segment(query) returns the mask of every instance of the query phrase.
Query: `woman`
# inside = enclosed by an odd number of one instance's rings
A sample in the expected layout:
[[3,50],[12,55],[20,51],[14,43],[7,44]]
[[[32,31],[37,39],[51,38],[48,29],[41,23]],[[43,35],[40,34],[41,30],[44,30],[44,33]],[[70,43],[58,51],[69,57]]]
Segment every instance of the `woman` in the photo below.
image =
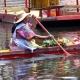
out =
[[[27,21],[30,19],[29,15],[30,17],[30,14],[25,12],[26,11],[20,11],[16,13],[15,24],[16,24],[15,29],[14,27],[12,31],[13,33],[12,40],[9,46],[10,46],[10,48],[12,51],[15,50],[13,51],[18,50],[24,50],[28,49],[32,51],[30,52],[33,52],[33,50],[40,47],[39,45],[35,44],[35,42],[33,42],[34,44],[33,46],[32,41],[35,41],[33,39],[39,38],[40,39],[47,39],[52,37],[52,35],[46,36],[36,35],[33,31],[32,29],[36,27],[36,21],[33,21],[32,24]],[[31,18],[34,19],[33,16]]]

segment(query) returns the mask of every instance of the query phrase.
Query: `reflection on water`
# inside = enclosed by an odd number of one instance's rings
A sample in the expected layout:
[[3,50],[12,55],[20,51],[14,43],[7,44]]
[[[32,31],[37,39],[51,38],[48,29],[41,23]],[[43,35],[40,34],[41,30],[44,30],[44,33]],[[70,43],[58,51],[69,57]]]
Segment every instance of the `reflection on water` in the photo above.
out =
[[55,56],[50,55],[44,56],[46,55],[42,55],[42,56],[30,58],[28,59],[20,59],[5,61],[0,61],[1,65],[0,63],[0,80],[48,80],[46,79],[52,80],[57,80],[53,78],[57,77],[61,77],[68,76],[79,77],[80,75],[80,56],[76,57],[72,57],[64,60],[62,57],[63,56],[57,56],[53,55]]

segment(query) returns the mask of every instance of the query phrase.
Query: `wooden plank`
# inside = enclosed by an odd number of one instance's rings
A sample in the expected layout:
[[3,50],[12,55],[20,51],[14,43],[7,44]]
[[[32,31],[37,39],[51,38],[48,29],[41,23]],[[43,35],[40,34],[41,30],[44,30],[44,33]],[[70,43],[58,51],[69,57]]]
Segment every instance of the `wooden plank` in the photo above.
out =
[[80,15],[80,12],[74,12],[66,11],[68,12],[63,12],[63,15]]
[[12,7],[5,7],[2,9],[7,10],[18,11],[23,10],[27,12],[29,12],[29,9],[28,8],[24,8]]
[[59,16],[58,15],[57,20],[80,20],[80,15],[74,15],[76,16],[69,15],[65,15],[67,16]]
[[80,8],[80,5],[64,5],[65,8]]

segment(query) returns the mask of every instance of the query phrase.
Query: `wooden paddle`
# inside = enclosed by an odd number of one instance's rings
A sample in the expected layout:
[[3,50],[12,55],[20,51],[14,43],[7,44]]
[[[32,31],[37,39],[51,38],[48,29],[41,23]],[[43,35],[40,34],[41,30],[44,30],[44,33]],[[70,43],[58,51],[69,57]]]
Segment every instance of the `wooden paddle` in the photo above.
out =
[[[68,53],[57,41],[54,37],[53,35],[52,38],[63,51],[66,55],[66,57],[68,57],[72,55],[73,54]],[[41,23],[36,17],[35,19],[38,23],[48,35],[51,35],[49,32]]]

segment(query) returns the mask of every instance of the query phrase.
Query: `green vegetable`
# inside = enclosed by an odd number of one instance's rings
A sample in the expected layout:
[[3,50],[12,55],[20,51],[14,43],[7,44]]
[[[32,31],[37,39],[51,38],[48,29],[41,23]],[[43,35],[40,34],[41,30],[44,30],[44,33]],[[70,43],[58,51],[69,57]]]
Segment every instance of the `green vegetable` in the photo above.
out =
[[[42,44],[43,47],[49,47],[58,46],[56,42],[53,40],[44,40]],[[64,42],[62,42],[61,45],[64,46],[67,44]]]
[[62,42],[61,45],[64,46],[67,44],[64,42]]
[[55,46],[57,45],[55,41],[53,40],[47,40],[43,41],[42,47],[43,45],[43,47],[52,46],[50,47]]

